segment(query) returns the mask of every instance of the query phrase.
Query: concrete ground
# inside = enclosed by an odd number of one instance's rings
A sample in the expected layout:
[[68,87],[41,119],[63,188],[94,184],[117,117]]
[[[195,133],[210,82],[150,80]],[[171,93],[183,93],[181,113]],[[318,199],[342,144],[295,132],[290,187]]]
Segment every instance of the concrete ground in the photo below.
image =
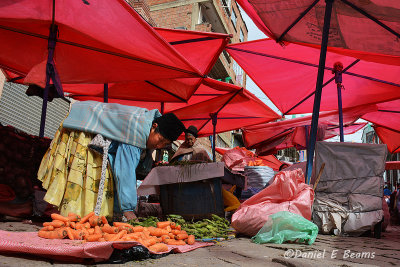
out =
[[[193,251],[181,254],[172,254],[159,259],[151,259],[142,261],[128,262],[124,264],[97,264],[96,266],[179,266],[191,267],[198,266],[204,267],[211,266],[252,266],[272,266],[281,267],[286,266],[290,267],[297,266],[338,266],[342,267],[353,266],[400,266],[400,226],[389,226],[380,239],[365,237],[339,237],[323,235],[318,235],[316,242],[312,245],[286,244],[279,245],[273,244],[266,244],[260,245],[253,243],[247,238],[238,238],[218,243],[212,246],[198,249]],[[5,255],[0,252],[0,266],[85,266],[80,264],[72,264],[24,255]],[[21,222],[0,222],[0,230],[15,231],[37,231],[39,226]]]

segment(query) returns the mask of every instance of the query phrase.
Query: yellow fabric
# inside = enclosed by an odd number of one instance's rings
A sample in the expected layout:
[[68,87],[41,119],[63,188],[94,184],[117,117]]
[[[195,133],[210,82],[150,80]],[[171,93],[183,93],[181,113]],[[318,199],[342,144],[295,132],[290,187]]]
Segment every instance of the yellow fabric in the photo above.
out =
[[238,209],[240,206],[240,202],[236,196],[232,193],[234,191],[235,187],[235,186],[229,191],[228,191],[222,188],[222,192],[224,204],[225,207],[226,205],[225,211],[230,211]]
[[[38,171],[38,179],[42,182],[43,188],[47,190],[44,200],[60,208],[60,214],[67,216],[69,212],[73,212],[83,217],[90,212],[94,210],[96,204],[98,189],[101,177],[102,159],[102,155],[87,148],[93,137],[92,134],[64,129],[61,125],[54,137],[54,138],[42,161]],[[113,195],[114,197],[113,182],[110,167],[107,167],[101,210],[101,215],[108,217],[112,217],[113,213]]]

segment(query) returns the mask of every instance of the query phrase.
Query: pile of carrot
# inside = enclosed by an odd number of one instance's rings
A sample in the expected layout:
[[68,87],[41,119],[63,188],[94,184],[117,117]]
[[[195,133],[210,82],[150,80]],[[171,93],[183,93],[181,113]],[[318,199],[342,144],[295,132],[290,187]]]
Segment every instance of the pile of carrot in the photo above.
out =
[[263,160],[253,160],[255,161],[250,161],[248,162],[248,166],[266,166],[263,162]]
[[135,241],[140,243],[151,251],[158,252],[168,251],[168,245],[192,245],[195,241],[194,235],[188,235],[186,231],[181,230],[181,226],[169,221],[158,222],[156,227],[133,226],[127,223],[119,222],[114,222],[112,227],[104,216],[96,216],[93,211],[82,218],[74,213],[69,213],[67,217],[55,213],[51,214],[52,222],[47,222],[43,223],[43,227],[38,233],[39,237],[51,239],[61,239],[68,238],[72,240],[82,240],[86,242],[124,241]]

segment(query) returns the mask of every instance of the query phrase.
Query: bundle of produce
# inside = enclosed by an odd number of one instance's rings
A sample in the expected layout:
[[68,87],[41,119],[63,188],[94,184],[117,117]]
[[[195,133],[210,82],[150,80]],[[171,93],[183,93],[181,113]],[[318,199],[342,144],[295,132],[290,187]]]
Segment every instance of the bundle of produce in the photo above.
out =
[[[228,238],[230,230],[230,225],[229,221],[225,219],[213,214],[211,219],[204,219],[196,222],[190,221],[186,221],[182,216],[170,214],[171,215],[167,215],[167,219],[172,223],[174,223],[180,227],[190,235],[194,235],[196,239],[222,238]],[[149,217],[147,218],[139,218],[139,222],[132,221],[128,222],[133,225],[138,226],[152,225],[157,224],[158,220],[156,217]]]
[[151,227],[136,226],[126,223],[118,222],[114,222],[112,227],[104,216],[97,216],[92,212],[82,218],[75,214],[71,213],[66,217],[53,213],[51,216],[53,222],[45,222],[42,229],[38,233],[38,237],[53,239],[61,239],[68,238],[72,240],[83,240],[83,242],[127,241],[135,241],[140,243],[151,251],[156,252],[163,252],[168,251],[168,245],[193,245],[195,241],[195,237],[182,230],[180,226],[170,221],[157,222],[156,227],[150,226]]

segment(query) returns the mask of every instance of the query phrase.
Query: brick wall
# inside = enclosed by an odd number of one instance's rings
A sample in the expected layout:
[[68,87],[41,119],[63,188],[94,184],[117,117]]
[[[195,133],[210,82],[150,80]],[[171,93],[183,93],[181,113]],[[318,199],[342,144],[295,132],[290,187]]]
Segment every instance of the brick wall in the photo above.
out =
[[135,9],[138,14],[140,14],[143,19],[147,21],[150,25],[154,27],[157,26],[157,25],[150,15],[150,10],[148,4],[142,0],[126,0],[127,3]]
[[177,7],[169,8],[163,10],[153,11],[151,13],[153,19],[158,26],[165,28],[170,28],[172,29],[180,27],[184,27],[189,30],[191,26],[192,4],[188,5],[182,6]]

